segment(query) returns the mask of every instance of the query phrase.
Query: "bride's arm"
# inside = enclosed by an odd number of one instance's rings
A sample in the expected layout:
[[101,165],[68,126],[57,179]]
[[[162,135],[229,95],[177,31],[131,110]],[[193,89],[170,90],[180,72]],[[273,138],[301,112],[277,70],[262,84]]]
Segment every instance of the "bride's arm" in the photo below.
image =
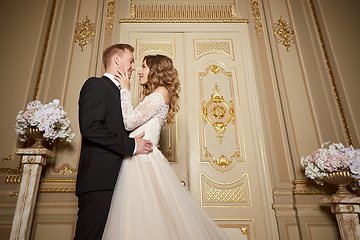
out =
[[131,91],[124,89],[120,89],[121,97],[121,103],[124,122],[126,130],[131,131],[145,123],[155,115],[156,115],[163,104],[163,100],[161,94],[152,94],[148,96],[134,109],[132,108]]

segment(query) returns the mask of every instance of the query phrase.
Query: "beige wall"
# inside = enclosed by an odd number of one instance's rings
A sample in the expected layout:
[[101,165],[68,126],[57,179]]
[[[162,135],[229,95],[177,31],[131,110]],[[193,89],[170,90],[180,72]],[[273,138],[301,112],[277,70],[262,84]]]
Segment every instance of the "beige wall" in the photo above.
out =
[[[259,31],[255,30],[256,23],[253,17],[251,0],[236,0],[237,11],[241,18],[248,19],[249,31],[258,87],[261,94],[262,112],[265,146],[262,152],[266,157],[271,179],[269,185],[279,232],[279,239],[315,239],[320,234],[328,234],[330,239],[338,239],[335,220],[327,207],[319,204],[323,189],[307,181],[299,164],[301,156],[307,156],[326,140],[349,144],[338,105],[333,90],[333,83],[336,83],[353,142],[356,148],[360,147],[360,110],[358,105],[360,84],[359,75],[360,37],[357,24],[360,18],[356,10],[360,8],[358,1],[314,0],[259,0],[260,7],[261,27]],[[76,136],[71,144],[59,144],[54,147],[57,157],[46,166],[40,188],[51,193],[40,193],[37,207],[32,236],[43,233],[50,226],[55,236],[71,236],[76,218],[76,198],[73,194],[75,174],[78,159],[80,139],[77,121],[77,97],[82,84],[90,76],[103,74],[99,53],[119,37],[118,19],[124,18],[129,10],[129,1],[117,1],[113,28],[108,38],[105,31],[107,1],[95,0],[78,1],[58,0],[56,4],[46,54],[42,56],[53,1],[40,0],[32,1],[0,1],[0,12],[2,37],[0,39],[1,59],[0,104],[2,114],[1,127],[0,166],[0,238],[6,239],[9,234],[17,197],[11,197],[11,193],[18,191],[19,184],[5,182],[10,173],[15,174],[19,159],[15,155],[12,160],[4,159],[14,154],[15,148],[24,146],[18,141],[14,128],[16,115],[33,97],[36,81],[40,82],[37,98],[46,103],[57,97],[65,108]],[[74,40],[74,30],[87,16],[95,25],[96,33],[93,43],[88,43],[83,52]],[[288,51],[280,44],[272,32],[281,15],[295,33]],[[322,40],[320,39],[315,19],[320,24]],[[325,44],[328,57],[324,57],[324,49],[320,46]],[[331,72],[328,68],[327,62],[331,63]],[[318,15],[314,19],[313,8]]]

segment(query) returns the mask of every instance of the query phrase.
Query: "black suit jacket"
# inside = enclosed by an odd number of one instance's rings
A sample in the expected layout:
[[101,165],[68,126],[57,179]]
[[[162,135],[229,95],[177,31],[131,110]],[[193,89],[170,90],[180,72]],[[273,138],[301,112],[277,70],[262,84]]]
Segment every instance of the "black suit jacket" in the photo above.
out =
[[132,156],[135,145],[135,140],[128,137],[129,133],[125,130],[122,113],[120,99],[120,91],[112,81],[104,76],[101,78],[89,78],[84,84],[80,92],[79,105],[79,119],[80,129],[82,136],[82,143],[77,176],[76,189],[76,195],[87,192],[93,191],[110,190],[114,189],[117,178],[124,155],[128,156]]

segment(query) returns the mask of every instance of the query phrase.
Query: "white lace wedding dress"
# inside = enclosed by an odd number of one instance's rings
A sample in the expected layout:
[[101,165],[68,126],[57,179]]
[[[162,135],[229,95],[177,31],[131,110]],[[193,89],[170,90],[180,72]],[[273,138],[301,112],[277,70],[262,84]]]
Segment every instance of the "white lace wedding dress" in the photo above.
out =
[[151,140],[153,144],[153,152],[147,155],[135,155],[124,159],[115,188],[110,210],[102,240],[203,240],[214,239],[218,240],[229,239],[216,223],[210,219],[206,212],[197,201],[180,182],[168,161],[157,148],[161,130],[164,125],[169,106],[165,105],[163,97],[159,93],[154,93],[146,97],[134,111],[132,107],[130,91],[121,89],[121,101],[125,126],[129,130],[135,129],[131,134],[132,138],[145,130],[145,139]]

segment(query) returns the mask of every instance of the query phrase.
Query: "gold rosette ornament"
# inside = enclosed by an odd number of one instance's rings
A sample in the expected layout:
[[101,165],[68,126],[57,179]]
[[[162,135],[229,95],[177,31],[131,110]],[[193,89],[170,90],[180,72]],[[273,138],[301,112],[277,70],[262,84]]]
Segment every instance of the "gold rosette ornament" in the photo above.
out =
[[224,100],[223,96],[220,92],[217,84],[215,84],[214,92],[211,96],[211,99],[207,103],[203,102],[202,114],[204,118],[204,123],[209,122],[213,127],[217,135],[218,140],[222,143],[225,131],[228,124],[232,121],[234,121],[234,117],[235,113],[234,106],[232,101],[228,102]]

